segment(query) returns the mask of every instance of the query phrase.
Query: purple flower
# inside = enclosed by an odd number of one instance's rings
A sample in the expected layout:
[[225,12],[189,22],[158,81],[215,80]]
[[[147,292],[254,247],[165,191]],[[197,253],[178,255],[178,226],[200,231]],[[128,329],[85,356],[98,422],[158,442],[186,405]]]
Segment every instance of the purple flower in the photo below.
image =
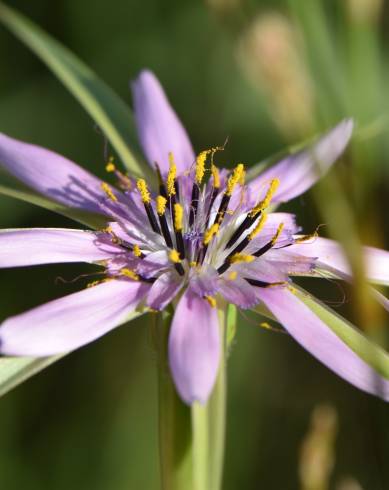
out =
[[[271,204],[288,201],[304,192],[322,176],[343,151],[350,138],[353,124],[350,120],[343,121],[308,149],[287,157],[245,185],[245,167],[240,163],[232,171],[220,170],[212,163],[218,148],[203,151],[196,156],[186,132],[170,105],[159,83],[151,72],[144,70],[133,84],[135,115],[140,141],[149,164],[155,169],[159,188],[155,194],[142,178],[136,181],[122,174],[111,161],[106,167],[118,180],[119,188],[115,188],[93,176],[69,160],[48,150],[0,135],[0,160],[2,167],[29,186],[65,206],[99,213],[107,218],[107,227],[99,231],[56,229],[21,229],[0,231],[0,267],[14,267],[63,262],[86,262],[101,265],[104,278],[86,289],[5,320],[0,328],[0,353],[14,356],[46,356],[70,351],[90,342],[124,322],[132,311],[163,310],[172,303],[175,308],[169,339],[170,365],[178,392],[186,403],[205,403],[213,388],[220,362],[220,344],[217,305],[230,302],[242,309],[251,309],[262,303],[297,341],[333,371],[360,389],[389,400],[389,383],[367,364],[336,335],[295,295],[290,276],[317,274],[318,270],[334,273],[340,277],[349,278],[350,273],[339,246],[331,240],[301,235],[293,214],[269,212]],[[368,271],[371,282],[389,282],[389,253],[367,247]]]

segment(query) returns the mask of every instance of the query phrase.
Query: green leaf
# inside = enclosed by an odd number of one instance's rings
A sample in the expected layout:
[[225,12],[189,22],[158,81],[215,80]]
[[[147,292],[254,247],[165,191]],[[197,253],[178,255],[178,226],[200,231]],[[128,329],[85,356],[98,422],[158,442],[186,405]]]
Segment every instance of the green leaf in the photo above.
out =
[[[386,379],[389,379],[389,354],[362,334],[357,328],[330,308],[301,288],[295,285],[293,286],[295,295],[307,306],[349,347],[360,357]],[[274,317],[261,305],[255,310],[263,315],[274,320]]]
[[6,183],[0,183],[0,194],[1,194],[33,204],[55,212],[65,216],[93,229],[100,229],[106,226],[106,218],[100,215],[78,209],[73,209],[62,205],[31,190],[27,187],[17,181],[17,180],[7,176]]
[[[22,357],[0,357],[0,397],[8,392],[31,377],[63,357],[68,354],[64,352],[64,354],[42,358]],[[136,318],[144,312],[138,311],[134,311],[128,315],[128,317],[121,323],[123,324]]]
[[20,357],[22,358],[10,357],[0,358],[0,396],[2,396],[15,387],[30,377],[36,374],[59,359],[64,356],[50,356],[52,357],[39,358],[39,359],[28,357]]
[[130,136],[135,133],[132,113],[128,107],[114,91],[98,78],[94,72],[65,47],[46,33],[31,21],[4,4],[0,2],[0,20],[13,34],[36,54],[53,72],[66,87],[71,92],[99,126],[109,140],[130,173],[135,177],[144,177],[149,178],[149,168],[145,165],[140,165],[131,152],[130,145],[134,145],[136,140]]

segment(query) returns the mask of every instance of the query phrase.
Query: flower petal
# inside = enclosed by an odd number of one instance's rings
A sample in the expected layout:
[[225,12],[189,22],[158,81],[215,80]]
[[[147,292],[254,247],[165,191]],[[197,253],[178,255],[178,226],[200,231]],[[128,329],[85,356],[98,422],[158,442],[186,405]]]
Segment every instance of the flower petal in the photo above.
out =
[[280,180],[280,185],[271,202],[286,202],[308,190],[318,179],[322,177],[343,152],[350,139],[353,128],[353,123],[351,118],[343,121],[317,141],[315,145],[293,155],[288,156],[265,171],[258,177],[248,184],[252,200],[258,200],[260,195],[265,193],[272,179],[277,178]]
[[173,153],[179,173],[183,172],[192,165],[195,159],[195,155],[190,141],[186,131],[169,102],[159,82],[153,73],[145,69],[131,85],[133,96],[135,116],[139,138],[149,164],[154,168],[156,162],[165,176],[169,168],[169,152]]
[[[318,267],[341,276],[350,276],[351,272],[342,248],[337,242],[324,238],[318,237],[310,241],[303,242],[291,246],[284,250],[307,257],[317,257],[316,265]],[[365,255],[366,265],[366,274],[368,279],[372,282],[385,285],[389,285],[389,252],[387,251],[372,247],[364,247],[363,250]]]
[[300,300],[295,296],[291,290],[285,288],[275,289],[258,289],[258,295],[266,306],[296,341],[321,362],[338,375],[353,385],[362,390],[389,401],[389,381],[381,376],[352,350],[323,322]]
[[36,228],[34,229],[20,229],[0,230],[0,268],[26,266],[41,264],[75,262],[86,262],[91,263],[110,258],[113,254],[121,252],[118,247],[109,243],[104,243],[100,241],[95,233],[89,231],[65,229],[54,229]]
[[184,293],[175,311],[169,338],[169,357],[173,378],[181,398],[188,404],[198,401],[203,404],[207,401],[215,382],[220,360],[220,338],[218,324],[217,310],[211,307],[206,300],[196,295],[189,289]]
[[101,213],[98,202],[105,197],[100,188],[101,183],[99,179],[66,158],[51,151],[38,146],[22,142],[0,133],[0,168],[2,168],[27,185],[58,202],[70,207]]
[[147,296],[147,305],[151,308],[157,310],[162,310],[169,304],[179,291],[183,285],[183,281],[176,271],[169,271],[160,275],[157,280],[153,283],[149,292]]
[[226,274],[227,278],[220,278],[218,285],[219,293],[229,302],[234,304],[239,307],[244,309],[253,308],[259,301],[258,297],[256,293],[256,288],[250,285],[247,281],[240,277],[233,280],[228,279],[228,271]]
[[136,282],[112,280],[85,290],[58,299],[16,316],[6,319],[0,328],[0,354],[8,355],[42,357],[67,352],[80,347],[98,338],[129,319],[129,315],[133,312],[148,289],[147,285]]

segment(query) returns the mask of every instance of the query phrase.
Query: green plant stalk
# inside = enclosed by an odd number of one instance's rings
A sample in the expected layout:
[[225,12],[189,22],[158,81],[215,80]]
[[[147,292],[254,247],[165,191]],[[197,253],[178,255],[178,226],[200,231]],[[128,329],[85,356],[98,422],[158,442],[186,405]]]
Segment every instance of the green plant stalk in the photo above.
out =
[[176,392],[170,373],[168,363],[168,338],[172,316],[170,313],[165,312],[156,314],[155,329],[155,337],[158,363],[157,368],[158,372],[159,420],[159,443],[161,486],[161,490],[179,490],[186,489],[191,490],[193,486],[193,443],[191,421],[191,409],[181,401]]
[[220,367],[213,392],[207,404],[203,406],[195,402],[192,407],[186,406],[177,395],[169,370],[167,353],[168,339],[172,314],[166,312],[157,314],[154,330],[158,363],[159,425],[159,443],[162,490],[221,490],[225,447],[226,407],[226,368],[227,334],[229,327],[234,331],[236,318],[235,309],[229,307],[224,303],[218,308],[219,326],[222,346]]

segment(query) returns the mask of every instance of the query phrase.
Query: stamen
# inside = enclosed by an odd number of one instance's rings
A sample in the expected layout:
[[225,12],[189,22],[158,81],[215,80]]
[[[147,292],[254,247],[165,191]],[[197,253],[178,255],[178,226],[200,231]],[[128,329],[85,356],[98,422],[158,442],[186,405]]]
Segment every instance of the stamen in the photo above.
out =
[[263,228],[267,219],[267,214],[263,213],[258,222],[256,226],[251,232],[248,236],[249,241],[253,240],[261,231]]
[[252,255],[249,255],[237,253],[230,257],[230,259],[229,260],[231,264],[246,263],[250,263],[254,261],[255,259],[256,258]]
[[217,303],[215,298],[214,297],[209,295],[205,295],[204,298],[209,304],[212,308],[216,308]]
[[174,249],[170,251],[169,256],[170,261],[174,264],[177,271],[181,276],[184,275],[185,272],[183,267],[181,263],[180,256],[179,252],[176,250]]
[[230,196],[231,196],[235,187],[238,182],[240,182],[245,171],[244,169],[244,165],[242,164],[238,164],[235,168],[232,174],[229,178],[227,182],[227,186],[226,188],[225,195]]
[[156,198],[157,213],[159,217],[159,221],[164,239],[166,244],[169,248],[173,248],[173,244],[169,229],[166,218],[165,214],[167,203],[167,199],[161,195]]
[[213,178],[213,186],[215,189],[219,189],[220,187],[220,177],[218,168],[214,165],[212,165],[211,170]]
[[142,201],[144,205],[152,230],[157,233],[161,234],[153,209],[151,205],[151,197],[145,179],[138,179],[137,183],[137,187],[140,193]]
[[126,268],[122,268],[120,271],[121,275],[122,275],[126,277],[135,281],[139,281],[139,276],[131,269]]
[[278,227],[276,232],[272,239],[261,248],[253,254],[254,256],[259,257],[266,253],[269,250],[274,246],[278,239],[284,227],[284,223],[281,223]]
[[267,282],[253,279],[247,278],[244,279],[251,285],[263,288],[267,288],[286,285],[289,283],[287,281],[271,282]]
[[101,184],[101,189],[104,191],[108,198],[114,202],[117,202],[117,198],[113,192],[111,187],[107,184],[108,183],[103,182]]
[[174,263],[179,263],[180,261],[180,255],[178,251],[174,249],[170,251],[169,255],[169,259]]
[[219,224],[215,223],[205,232],[203,240],[203,244],[206,246],[208,245],[214,236],[218,233],[219,229]]
[[238,164],[235,168],[232,175],[228,178],[226,189],[222,198],[214,223],[218,223],[220,225],[222,222],[230,200],[232,194],[235,187],[240,180],[244,171],[244,164]]
[[137,257],[142,257],[143,254],[142,253],[140,249],[139,245],[135,244],[133,247],[133,252],[136,258]]
[[182,206],[178,203],[175,203],[174,206],[174,227],[176,231],[182,231],[183,225],[183,210]]
[[146,181],[143,179],[138,179],[137,183],[137,187],[141,195],[142,202],[145,204],[149,204],[151,202],[151,198],[150,193],[147,186]]
[[160,195],[156,198],[157,215],[162,216],[165,212],[167,203],[167,199],[164,196]]
[[208,154],[213,150],[206,150],[201,152],[198,156],[196,160],[196,167],[195,178],[197,185],[201,185],[205,172],[205,164]]
[[278,178],[271,180],[270,186],[263,200],[258,203],[251,211],[250,213],[249,213],[251,217],[254,217],[269,206],[272,199],[279,186],[280,182]]
[[177,170],[177,168],[174,162],[174,158],[172,153],[169,153],[170,168],[167,177],[167,193],[169,197],[170,197],[176,194],[175,182]]
[[174,203],[173,214],[173,221],[174,227],[177,246],[179,252],[181,257],[185,259],[185,250],[182,233],[183,223],[183,210],[182,206],[178,203]]

